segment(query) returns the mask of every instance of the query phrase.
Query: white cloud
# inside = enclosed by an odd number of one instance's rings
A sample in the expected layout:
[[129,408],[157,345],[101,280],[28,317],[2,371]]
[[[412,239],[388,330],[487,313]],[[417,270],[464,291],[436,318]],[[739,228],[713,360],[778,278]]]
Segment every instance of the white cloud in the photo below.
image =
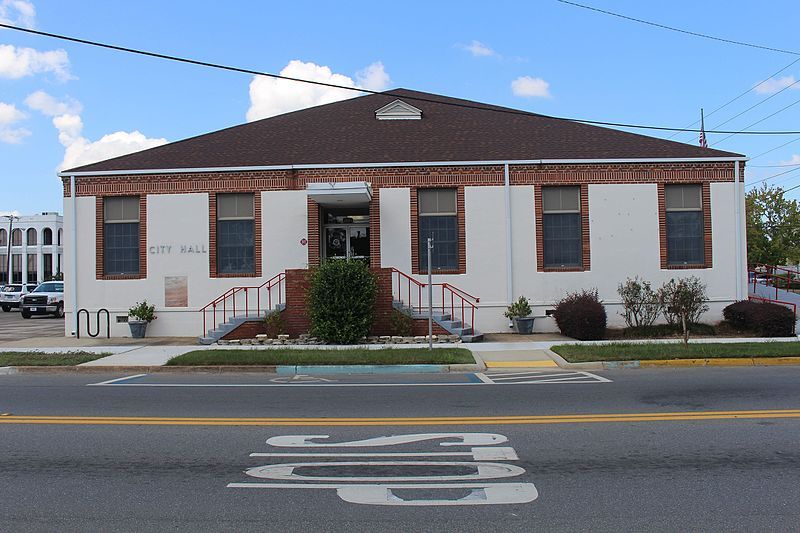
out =
[[17,109],[15,105],[0,102],[0,142],[10,144],[16,144],[22,141],[26,137],[32,133],[24,128],[15,128],[10,126],[26,118],[26,114]]
[[120,156],[166,144],[167,140],[163,138],[149,138],[137,130],[131,132],[119,131],[105,135],[98,140],[93,142],[81,135],[83,123],[78,115],[64,115],[53,119],[53,123],[59,132],[59,140],[65,147],[64,159],[57,169],[62,170],[77,167]]
[[10,211],[0,210],[0,217],[14,216],[17,217],[17,216],[21,216],[21,213],[19,211],[15,210]]
[[768,95],[776,93],[781,90],[790,86],[794,89],[800,89],[800,84],[794,85],[797,81],[793,75],[777,78],[771,78],[763,82],[758,84],[754,87],[754,91],[758,94]]
[[69,114],[79,114],[82,110],[82,105],[75,99],[68,97],[62,100],[57,99],[45,92],[40,90],[30,94],[25,100],[25,104],[32,109],[38,111],[47,116],[55,116]]
[[460,47],[469,52],[476,57],[500,57],[498,53],[488,46],[481,42],[477,40],[473,40],[468,44],[464,45],[460,45]]
[[786,161],[782,161],[778,164],[785,165],[800,165],[800,155],[796,154],[793,154],[791,158]]
[[391,80],[389,76],[385,71],[383,63],[379,61],[371,64],[363,69],[356,73],[356,78],[358,86],[373,91],[383,91],[388,88]]
[[[253,121],[297,110],[347,99],[358,96],[359,92],[355,91],[259,76],[254,76],[249,88],[250,99],[251,103],[246,115],[247,121]],[[329,67],[292,59],[281,71],[280,75],[294,78],[305,79],[349,87],[382,90],[390,81],[381,62],[371,64],[356,75],[358,83],[348,76],[332,72]]]
[[69,71],[69,60],[67,52],[61,49],[41,52],[32,48],[19,48],[12,45],[0,45],[0,78],[17,79],[40,73],[52,72],[58,81],[66,81],[73,78]]
[[34,5],[30,2],[25,0],[2,0],[0,3],[0,22],[7,24],[22,26],[28,28],[33,28],[35,25],[35,20],[36,14]]
[[511,84],[512,91],[514,95],[524,97],[551,97],[549,90],[550,83],[541,78],[535,78],[528,76],[521,76],[512,81]]

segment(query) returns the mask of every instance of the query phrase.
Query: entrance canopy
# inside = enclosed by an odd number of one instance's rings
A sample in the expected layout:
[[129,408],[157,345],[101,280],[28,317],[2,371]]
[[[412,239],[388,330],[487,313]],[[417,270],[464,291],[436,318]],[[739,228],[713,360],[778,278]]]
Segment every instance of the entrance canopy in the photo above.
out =
[[370,183],[364,182],[339,182],[335,183],[308,183],[307,190],[308,197],[323,206],[338,207],[342,207],[368,204],[372,197],[372,191]]

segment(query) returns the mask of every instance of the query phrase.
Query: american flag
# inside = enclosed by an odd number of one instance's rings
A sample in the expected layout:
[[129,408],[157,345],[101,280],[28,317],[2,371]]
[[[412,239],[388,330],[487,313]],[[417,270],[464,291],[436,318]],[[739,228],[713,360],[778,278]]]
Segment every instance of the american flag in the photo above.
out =
[[704,148],[708,148],[708,145],[704,129],[704,123],[703,110],[701,107],[701,123],[699,139],[699,145]]

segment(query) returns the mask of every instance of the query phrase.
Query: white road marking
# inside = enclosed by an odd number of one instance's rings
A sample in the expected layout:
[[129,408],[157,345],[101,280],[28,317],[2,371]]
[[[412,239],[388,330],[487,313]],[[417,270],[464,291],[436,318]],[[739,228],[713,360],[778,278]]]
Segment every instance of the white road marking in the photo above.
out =
[[277,447],[367,447],[392,446],[432,440],[447,439],[461,439],[457,442],[441,442],[439,446],[489,446],[509,441],[506,436],[492,433],[429,433],[427,434],[408,434],[376,437],[362,440],[339,442],[311,442],[311,439],[328,439],[330,435],[291,435],[277,436],[267,439],[266,444]]
[[[504,478],[517,476],[525,473],[524,469],[515,465],[485,462],[454,462],[418,461],[378,461],[372,462],[345,461],[341,462],[318,462],[274,464],[251,468],[245,471],[247,475],[259,478],[290,481],[374,482],[460,481]],[[376,466],[392,466],[396,467],[419,466],[435,467],[440,468],[448,466],[453,467],[470,467],[476,469],[475,473],[456,475],[390,476],[305,476],[296,474],[294,469],[310,467],[325,468],[359,466],[367,467]]]
[[136,378],[141,377],[147,376],[149,374],[136,374],[138,375],[133,375],[114,379],[98,383],[89,384],[89,386],[99,386],[115,384],[124,381]]
[[[441,483],[404,484],[400,485],[388,484],[353,485],[323,484],[261,483],[228,483],[227,488],[290,489],[335,489],[340,498],[349,503],[372,505],[440,506],[469,505],[526,504],[538,499],[538,491],[532,483]],[[392,491],[399,489],[423,489],[427,490],[444,489],[472,489],[471,493],[464,498],[453,500],[404,500],[396,496]]]
[[458,456],[471,457],[477,461],[519,460],[518,456],[513,448],[509,447],[474,447],[468,452],[401,452],[367,453],[257,453],[251,453],[249,457],[279,457],[283,458],[296,457],[335,458],[343,458],[347,457],[352,458],[358,457],[369,458],[381,458],[422,457],[447,457]]
[[582,371],[568,371],[564,370],[546,371],[533,371],[509,373],[488,373],[483,375],[494,384],[503,385],[540,384],[568,384],[577,383],[581,384],[604,383],[611,383],[611,380],[597,375],[593,373]]
[[312,376],[308,375],[298,374],[291,376],[284,376],[276,378],[270,379],[271,382],[278,383],[330,383],[338,381],[338,380]]

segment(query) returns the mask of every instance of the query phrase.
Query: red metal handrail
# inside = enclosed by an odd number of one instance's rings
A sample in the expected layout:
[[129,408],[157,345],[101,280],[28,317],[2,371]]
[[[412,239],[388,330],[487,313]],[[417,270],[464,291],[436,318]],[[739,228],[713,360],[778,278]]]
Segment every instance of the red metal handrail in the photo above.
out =
[[[748,274],[752,281],[753,292],[756,292],[759,280],[764,281],[763,285],[767,287],[773,287],[775,290],[775,299],[777,300],[779,296],[779,290],[783,289],[791,292],[793,283],[800,283],[800,278],[794,276],[775,274],[768,272],[759,272],[751,268],[748,273]],[[785,282],[783,288],[781,285],[780,280],[784,280]],[[747,283],[751,283],[749,279]]]
[[[433,291],[434,298],[433,307],[440,310],[444,316],[449,308],[451,320],[460,319],[462,325],[467,324],[475,331],[475,312],[480,299],[448,283],[432,283],[431,288],[438,288]],[[395,268],[391,268],[392,274],[392,297],[402,302],[413,311],[422,314],[428,308],[427,291],[428,284],[420,281]],[[437,302],[434,300],[437,296],[441,299]],[[469,314],[469,321],[466,320]],[[397,282],[395,286],[395,276]]]
[[[239,294],[244,293],[244,313],[246,317],[250,311],[250,291],[255,291],[256,299],[256,311],[259,315],[262,310],[262,301],[261,296],[262,290],[266,291],[267,305],[264,310],[270,310],[283,303],[284,292],[281,285],[285,283],[285,273],[281,272],[258,286],[235,286],[229,289],[199,310],[203,315],[203,335],[207,335],[207,313],[211,311],[214,327],[228,320],[228,301],[231,300],[232,317],[237,317],[236,301]],[[222,321],[217,321],[217,308],[222,305]],[[273,289],[277,289],[278,295],[273,307]]]

